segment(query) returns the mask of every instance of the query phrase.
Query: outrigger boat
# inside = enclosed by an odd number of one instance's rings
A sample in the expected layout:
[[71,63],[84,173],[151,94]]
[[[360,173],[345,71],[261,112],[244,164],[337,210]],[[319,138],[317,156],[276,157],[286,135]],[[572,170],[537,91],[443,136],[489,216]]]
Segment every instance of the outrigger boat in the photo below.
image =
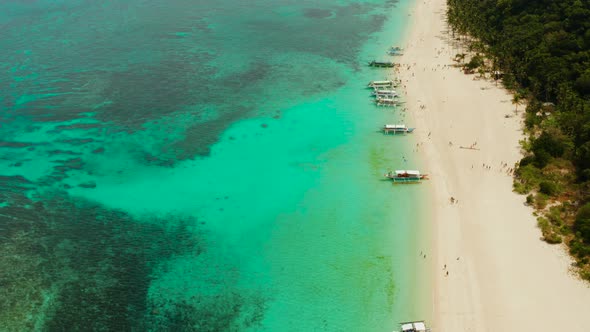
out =
[[390,55],[395,56],[399,56],[403,55],[403,49],[400,47],[395,46],[390,48],[387,53]]
[[394,86],[381,86],[373,87],[373,92],[376,92],[388,90],[393,90],[394,87],[397,87],[397,84],[392,85]]
[[394,183],[400,182],[403,183],[419,183],[420,181],[428,179],[428,174],[422,174],[416,170],[395,170],[395,172],[389,172],[384,175],[387,178],[393,180]]
[[408,128],[406,125],[402,124],[387,124],[383,126],[383,131],[385,134],[394,133],[392,134],[403,133],[401,134],[411,133],[416,129],[414,128]]
[[385,67],[390,68],[395,66],[395,63],[391,62],[378,61],[372,60],[374,61],[369,62],[369,66],[374,67]]
[[383,89],[395,87],[400,83],[398,81],[384,80],[382,81],[373,81],[369,82],[368,86],[369,88],[378,89]]
[[372,95],[377,97],[384,96],[398,96],[397,92],[394,90],[390,90],[382,89],[384,90],[379,89],[375,89],[372,93]]
[[413,322],[408,322],[400,323],[400,328],[402,329],[398,332],[423,332],[432,331],[428,328],[427,328],[424,321],[415,321]]
[[399,47],[392,47],[388,50],[387,54],[394,56],[399,56],[403,55],[403,49]]
[[388,96],[378,96],[376,99],[376,104],[379,106],[397,106],[401,104],[401,102],[394,97]]
[[403,53],[396,51],[391,51],[391,50],[387,52],[388,55],[393,56],[402,56],[403,54]]

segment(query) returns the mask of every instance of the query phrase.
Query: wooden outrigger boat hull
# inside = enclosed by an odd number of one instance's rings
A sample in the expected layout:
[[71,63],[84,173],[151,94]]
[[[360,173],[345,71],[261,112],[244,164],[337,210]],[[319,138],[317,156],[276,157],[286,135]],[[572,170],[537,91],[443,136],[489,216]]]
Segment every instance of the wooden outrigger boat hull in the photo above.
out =
[[372,67],[382,67],[391,68],[395,66],[395,63],[391,62],[386,62],[372,61],[367,64]]
[[401,134],[411,133],[416,129],[414,128],[409,128],[404,125],[385,125],[382,129],[385,134],[394,133],[392,134],[403,133]]
[[428,179],[426,176],[422,176],[418,178],[408,177],[409,178],[404,178],[390,177],[386,175],[386,177],[387,177],[395,183],[419,183],[423,180],[427,180]]
[[383,175],[389,179],[396,183],[418,183],[424,180],[429,179],[427,174],[421,174],[417,171],[411,171],[397,170],[394,172],[389,172]]
[[372,95],[378,97],[388,97],[386,96],[394,97],[398,97],[398,95],[396,91],[394,90],[387,90],[383,89],[383,90],[376,89],[376,90],[372,92]]
[[398,86],[400,82],[398,80],[394,81],[390,81],[389,80],[385,81],[372,81],[366,86],[375,90],[384,89],[390,89]]
[[377,105],[380,106],[397,106],[401,104],[401,102],[397,100],[391,99],[377,98],[376,101]]

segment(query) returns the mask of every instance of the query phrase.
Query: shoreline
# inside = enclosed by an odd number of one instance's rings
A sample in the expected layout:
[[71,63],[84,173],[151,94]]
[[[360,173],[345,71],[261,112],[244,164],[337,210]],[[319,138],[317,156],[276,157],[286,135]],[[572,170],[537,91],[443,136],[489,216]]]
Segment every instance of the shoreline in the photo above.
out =
[[[432,309],[432,293],[434,288],[431,283],[432,267],[434,245],[432,241],[433,237],[430,222],[433,212],[427,208],[422,208],[421,200],[429,191],[428,187],[421,184],[411,190],[415,196],[416,204],[411,229],[413,233],[409,235],[413,244],[410,251],[407,255],[407,268],[411,269],[403,272],[407,274],[410,270],[409,289],[397,299],[407,298],[408,302],[403,301],[404,305],[398,305],[394,308],[398,319],[395,322],[395,327],[401,321],[415,321],[424,320],[430,323],[434,318]],[[412,13],[416,10],[417,0],[405,0],[401,8],[403,12],[405,23],[401,28],[399,37],[389,41],[388,46],[383,52],[389,51],[389,46],[406,46],[408,41],[408,37],[413,28],[413,18]],[[407,167],[410,169],[422,169],[425,160],[421,154],[414,153],[417,140],[414,132],[407,137],[407,146],[404,152],[410,162]],[[400,112],[400,107],[395,109],[393,118],[395,123],[404,123],[410,127],[414,127],[410,110]],[[395,80],[401,78],[396,67],[394,72],[388,69],[387,79]],[[402,57],[383,57],[397,63]],[[426,259],[422,258],[424,254],[428,255]],[[404,104],[401,109],[410,105]]]
[[[520,116],[504,118],[515,113],[508,92],[486,80],[474,80],[475,75],[464,75],[451,59],[458,52],[449,44],[444,15],[446,6],[445,0],[416,1],[411,10],[411,21],[404,38],[404,55],[396,59],[401,65],[398,77],[402,79],[406,96],[409,119],[418,130],[414,135],[414,146],[423,165],[423,172],[431,174],[431,180],[424,184],[430,191],[430,216],[433,257],[431,280],[434,287],[432,305],[424,307],[425,312],[433,311],[432,327],[440,331],[507,331],[530,329],[538,331],[579,330],[590,327],[590,289],[587,284],[572,276],[568,269],[572,261],[562,247],[549,245],[539,239],[541,235],[531,209],[524,205],[525,197],[512,192],[512,176],[510,170],[521,157],[519,141],[523,136]],[[462,147],[479,147],[478,151]]]

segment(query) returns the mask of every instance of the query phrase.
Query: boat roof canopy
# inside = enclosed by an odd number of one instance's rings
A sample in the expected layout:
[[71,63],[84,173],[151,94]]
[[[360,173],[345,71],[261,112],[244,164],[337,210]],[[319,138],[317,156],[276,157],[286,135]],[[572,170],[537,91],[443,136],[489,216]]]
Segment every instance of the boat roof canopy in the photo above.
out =
[[421,173],[417,170],[397,170],[395,171],[396,175],[400,175],[404,174],[413,175],[419,176],[420,174]]
[[407,324],[401,324],[403,325],[401,327],[402,331],[412,331],[413,329],[413,324],[409,323]]
[[386,129],[405,129],[407,128],[406,125],[402,124],[387,124],[383,127]]
[[427,331],[426,327],[424,322],[410,322],[408,323],[402,323],[401,327],[401,331],[403,332],[407,331],[410,332],[418,332]]
[[395,82],[392,81],[372,81],[368,84],[391,84]]
[[417,331],[426,331],[426,327],[424,322],[416,322],[415,321],[414,326],[416,330]]

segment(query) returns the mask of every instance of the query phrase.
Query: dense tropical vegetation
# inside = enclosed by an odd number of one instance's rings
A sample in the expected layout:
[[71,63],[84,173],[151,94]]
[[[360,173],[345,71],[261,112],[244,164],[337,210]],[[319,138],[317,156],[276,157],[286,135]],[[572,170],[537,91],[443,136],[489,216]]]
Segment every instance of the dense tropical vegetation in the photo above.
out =
[[471,49],[480,53],[486,58],[483,65],[487,71],[496,74],[501,72],[503,85],[514,93],[513,102],[517,107],[521,98],[526,99],[525,125],[528,138],[523,144],[526,154],[517,167],[514,190],[527,195],[527,202],[536,207],[540,226],[545,240],[551,243],[566,243],[580,270],[582,277],[590,280],[590,9],[590,0],[448,0],[447,16],[453,37],[468,40]]

